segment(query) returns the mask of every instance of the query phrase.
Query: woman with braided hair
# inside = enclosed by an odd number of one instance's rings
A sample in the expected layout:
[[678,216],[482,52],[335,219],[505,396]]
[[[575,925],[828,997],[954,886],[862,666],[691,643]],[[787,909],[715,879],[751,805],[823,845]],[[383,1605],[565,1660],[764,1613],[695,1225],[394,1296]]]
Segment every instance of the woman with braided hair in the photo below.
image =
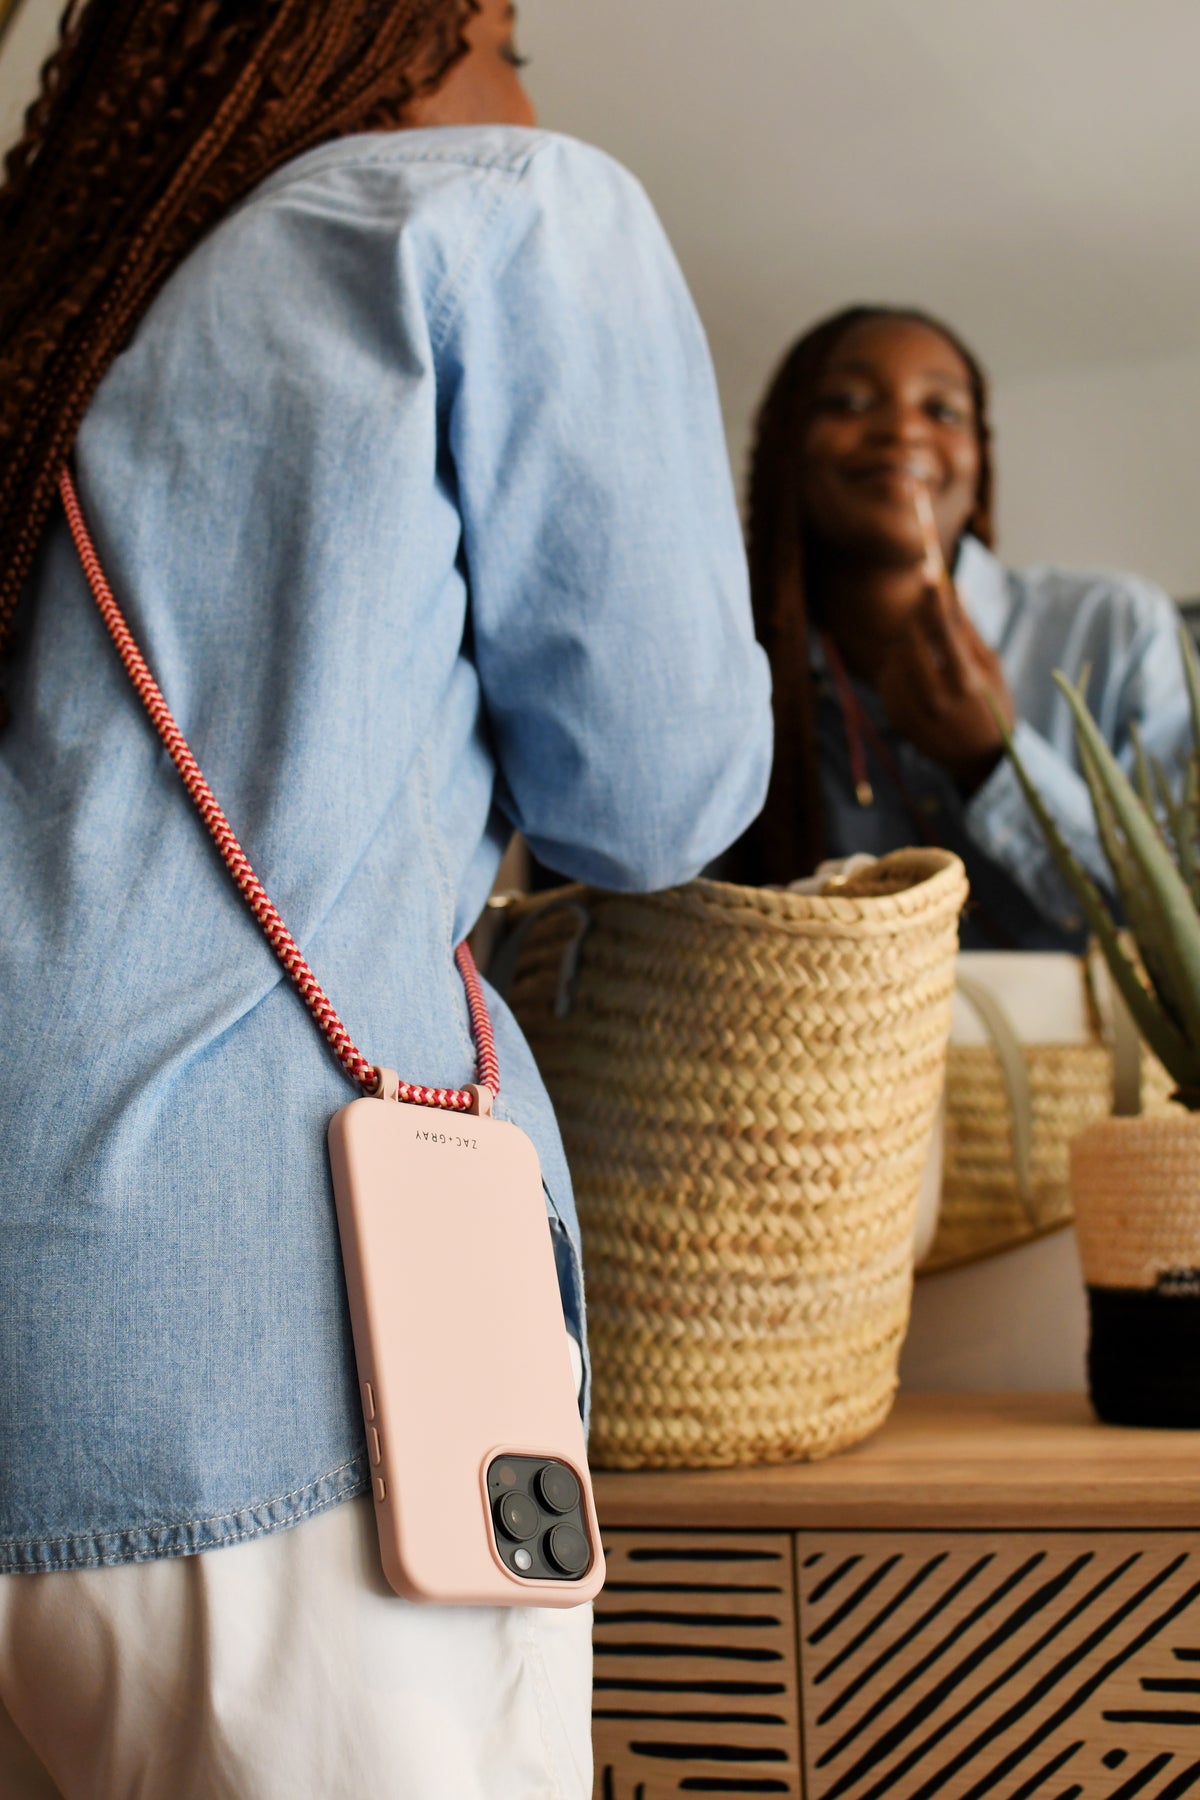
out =
[[1089,700],[1114,752],[1131,769],[1137,730],[1147,750],[1171,767],[1189,737],[1175,608],[1163,593],[1133,576],[1054,569],[1006,570],[993,554],[991,437],[986,382],[978,361],[952,330],[921,312],[885,307],[852,307],[813,326],[787,353],[761,404],[749,483],[749,555],[756,628],[773,670],[776,752],[767,803],[733,858],[751,881],[784,882],[810,873],[822,859],[928,841],[954,849],[965,861],[973,892],[962,940],[972,948],[1080,948],[1082,932],[1073,897],[1061,881],[1003,750],[1002,720],[1076,852],[1102,884],[1109,880],[1075,749],[1070,714],[1051,673],[1091,668]]
[[[500,1800],[589,1794],[589,1609],[412,1607],[383,1587],[324,1141],[327,1120],[353,1093],[219,863],[108,639],[58,499],[64,464],[132,634],[266,888],[344,1020],[343,1037],[414,1080],[461,1091],[476,1064],[467,997],[453,961],[515,827],[554,868],[615,888],[654,888],[688,878],[746,827],[766,789],[771,724],[707,348],[663,233],[637,183],[598,151],[535,129],[504,0],[90,0],[70,7],[0,195],[0,673],[8,714],[0,738],[0,1132],[0,1793],[228,1800],[361,1795]],[[583,1302],[576,1214],[549,1102],[513,1019],[492,995],[502,1113],[537,1144],[567,1332],[583,1342]],[[446,1217],[447,1265],[465,1251]]]

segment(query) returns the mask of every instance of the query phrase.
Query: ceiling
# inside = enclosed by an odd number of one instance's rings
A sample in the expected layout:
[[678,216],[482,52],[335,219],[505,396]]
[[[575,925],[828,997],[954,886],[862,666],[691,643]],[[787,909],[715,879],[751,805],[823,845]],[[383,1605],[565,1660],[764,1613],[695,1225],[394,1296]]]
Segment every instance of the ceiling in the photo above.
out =
[[1088,365],[1138,362],[1200,348],[1200,105],[1200,5],[1190,0],[839,0],[522,0],[520,38],[542,123],[600,143],[639,173],[664,218],[708,328],[734,433],[784,345],[819,314],[859,298],[923,304],[957,326],[1000,379]]

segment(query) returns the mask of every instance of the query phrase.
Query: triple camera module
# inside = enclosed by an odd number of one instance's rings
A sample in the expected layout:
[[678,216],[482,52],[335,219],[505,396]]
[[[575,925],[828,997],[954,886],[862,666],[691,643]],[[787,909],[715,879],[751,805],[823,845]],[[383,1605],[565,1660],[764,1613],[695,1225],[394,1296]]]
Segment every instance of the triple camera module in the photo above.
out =
[[582,1578],[591,1566],[592,1555],[586,1529],[580,1483],[571,1469],[561,1462],[539,1458],[508,1456],[496,1459],[488,1468],[487,1485],[497,1549],[507,1568],[523,1579],[573,1581]]

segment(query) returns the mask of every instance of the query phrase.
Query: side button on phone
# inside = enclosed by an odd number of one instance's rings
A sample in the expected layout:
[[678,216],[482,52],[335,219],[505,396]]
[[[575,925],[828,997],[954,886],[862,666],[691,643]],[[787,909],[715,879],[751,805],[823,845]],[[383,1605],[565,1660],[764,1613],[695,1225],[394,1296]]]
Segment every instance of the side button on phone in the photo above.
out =
[[368,1428],[368,1442],[372,1464],[377,1466],[381,1463],[382,1457],[381,1443],[377,1429],[373,1426]]
[[367,1422],[374,1420],[376,1413],[376,1402],[372,1383],[368,1381],[364,1383],[364,1412]]
[[374,1479],[374,1491],[376,1501],[381,1504],[385,1502],[387,1493],[386,1482],[382,1476],[376,1476]]

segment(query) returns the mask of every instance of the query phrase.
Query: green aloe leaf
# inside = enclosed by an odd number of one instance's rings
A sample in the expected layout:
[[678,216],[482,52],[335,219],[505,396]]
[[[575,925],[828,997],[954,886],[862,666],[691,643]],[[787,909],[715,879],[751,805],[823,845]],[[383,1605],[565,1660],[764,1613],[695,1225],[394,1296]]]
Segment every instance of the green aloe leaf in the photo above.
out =
[[1184,788],[1191,830],[1190,837],[1194,847],[1200,837],[1200,662],[1191,634],[1185,625],[1180,625],[1179,639],[1192,724],[1192,745],[1187,764]]
[[[1054,679],[1072,708],[1080,757],[1120,896],[1148,973],[1162,1002],[1174,1013],[1189,1042],[1200,1047],[1200,922],[1190,892],[1091,715],[1067,679],[1056,672]],[[1109,850],[1110,840],[1118,848],[1115,859]]]
[[1179,640],[1191,715],[1193,742],[1195,749],[1200,753],[1200,663],[1191,634],[1186,625],[1181,624],[1179,630]]
[[1184,781],[1183,803],[1188,843],[1194,871],[1192,882],[1193,900],[1200,910],[1200,857],[1197,853],[1197,845],[1200,840],[1200,747],[1193,749],[1187,760]]
[[1078,900],[1088,924],[1097,939],[1109,969],[1143,1039],[1182,1088],[1200,1086],[1200,1045],[1194,1047],[1164,1012],[1146,988],[1120,942],[1117,926],[1095,882],[1069,847],[1022,762],[998,709],[994,709],[1012,762],[1024,794],[1042,830],[1055,865]]
[[1139,797],[1148,814],[1153,818],[1155,811],[1155,800],[1150,771],[1140,732],[1135,724],[1131,724],[1130,733],[1134,754],[1134,762],[1136,786]]
[[[1116,891],[1128,926],[1138,946],[1140,958],[1162,1006],[1175,1025],[1187,1035],[1187,1021],[1178,997],[1184,977],[1182,966],[1164,938],[1153,881],[1129,843],[1089,742],[1078,742],[1081,769],[1090,792],[1100,844],[1113,875]],[[1169,859],[1156,824],[1152,834],[1164,857]]]
[[1166,769],[1159,759],[1151,759],[1158,803],[1168,831],[1176,863],[1192,895],[1193,905],[1198,904],[1196,844],[1191,825],[1190,797],[1186,789],[1181,797],[1177,798],[1172,788]]

